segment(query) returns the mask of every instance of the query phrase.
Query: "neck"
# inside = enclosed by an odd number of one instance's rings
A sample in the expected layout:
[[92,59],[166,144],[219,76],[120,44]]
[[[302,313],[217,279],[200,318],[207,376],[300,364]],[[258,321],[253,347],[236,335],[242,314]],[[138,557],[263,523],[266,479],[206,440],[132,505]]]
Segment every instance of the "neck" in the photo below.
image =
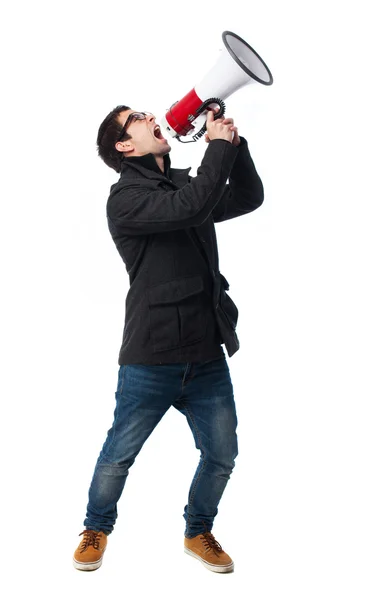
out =
[[162,172],[164,173],[164,157],[162,156],[158,156],[154,155],[157,163]]

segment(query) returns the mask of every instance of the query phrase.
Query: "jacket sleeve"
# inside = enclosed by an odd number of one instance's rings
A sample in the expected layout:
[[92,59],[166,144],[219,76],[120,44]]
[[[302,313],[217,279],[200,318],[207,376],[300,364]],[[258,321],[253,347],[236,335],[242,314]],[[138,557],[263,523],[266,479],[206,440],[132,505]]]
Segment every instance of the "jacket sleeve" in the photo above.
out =
[[237,147],[238,153],[230,174],[229,181],[220,200],[214,208],[212,214],[214,222],[220,222],[247,214],[257,209],[263,203],[264,197],[264,191],[262,182],[257,172],[249,151],[248,145],[246,139],[240,135],[241,144]]
[[197,176],[179,190],[150,189],[139,179],[130,182],[118,183],[112,191],[108,199],[106,210],[108,219],[115,228],[117,232],[132,235],[149,234],[159,232],[166,232],[198,226],[208,218],[223,194],[227,180],[229,176],[239,149],[226,140],[216,139],[209,143],[200,166],[197,171]]

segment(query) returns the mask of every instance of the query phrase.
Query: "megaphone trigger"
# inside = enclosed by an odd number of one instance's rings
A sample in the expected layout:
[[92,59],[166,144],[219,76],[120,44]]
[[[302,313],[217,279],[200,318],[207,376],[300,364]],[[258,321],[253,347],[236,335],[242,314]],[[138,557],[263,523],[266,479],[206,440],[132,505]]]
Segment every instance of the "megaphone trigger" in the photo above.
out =
[[214,119],[220,118],[221,115],[222,117],[222,110],[220,106],[218,105],[217,104],[217,108],[210,106],[205,109],[206,111],[211,112],[214,114]]

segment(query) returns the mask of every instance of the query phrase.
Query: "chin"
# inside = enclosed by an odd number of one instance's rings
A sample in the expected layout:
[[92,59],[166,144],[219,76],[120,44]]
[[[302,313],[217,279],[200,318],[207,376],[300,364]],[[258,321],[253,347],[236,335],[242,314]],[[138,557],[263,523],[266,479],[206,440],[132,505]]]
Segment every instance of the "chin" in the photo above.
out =
[[171,151],[171,147],[169,143],[168,142],[162,145],[161,152],[163,155],[169,153]]

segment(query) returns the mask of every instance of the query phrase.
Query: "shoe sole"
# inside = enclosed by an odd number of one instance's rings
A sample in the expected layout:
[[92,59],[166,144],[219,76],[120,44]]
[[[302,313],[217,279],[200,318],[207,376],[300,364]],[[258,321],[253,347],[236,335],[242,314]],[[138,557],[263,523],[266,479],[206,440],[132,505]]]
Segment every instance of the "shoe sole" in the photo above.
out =
[[100,559],[96,561],[92,562],[83,562],[77,561],[73,556],[73,565],[76,569],[86,571],[90,571],[98,569],[101,566],[103,558],[103,554]]
[[208,562],[192,551],[186,547],[184,547],[184,552],[195,558],[201,562],[205,567],[212,571],[217,572],[229,572],[234,570],[234,563],[233,561],[230,563],[226,565],[216,565]]

